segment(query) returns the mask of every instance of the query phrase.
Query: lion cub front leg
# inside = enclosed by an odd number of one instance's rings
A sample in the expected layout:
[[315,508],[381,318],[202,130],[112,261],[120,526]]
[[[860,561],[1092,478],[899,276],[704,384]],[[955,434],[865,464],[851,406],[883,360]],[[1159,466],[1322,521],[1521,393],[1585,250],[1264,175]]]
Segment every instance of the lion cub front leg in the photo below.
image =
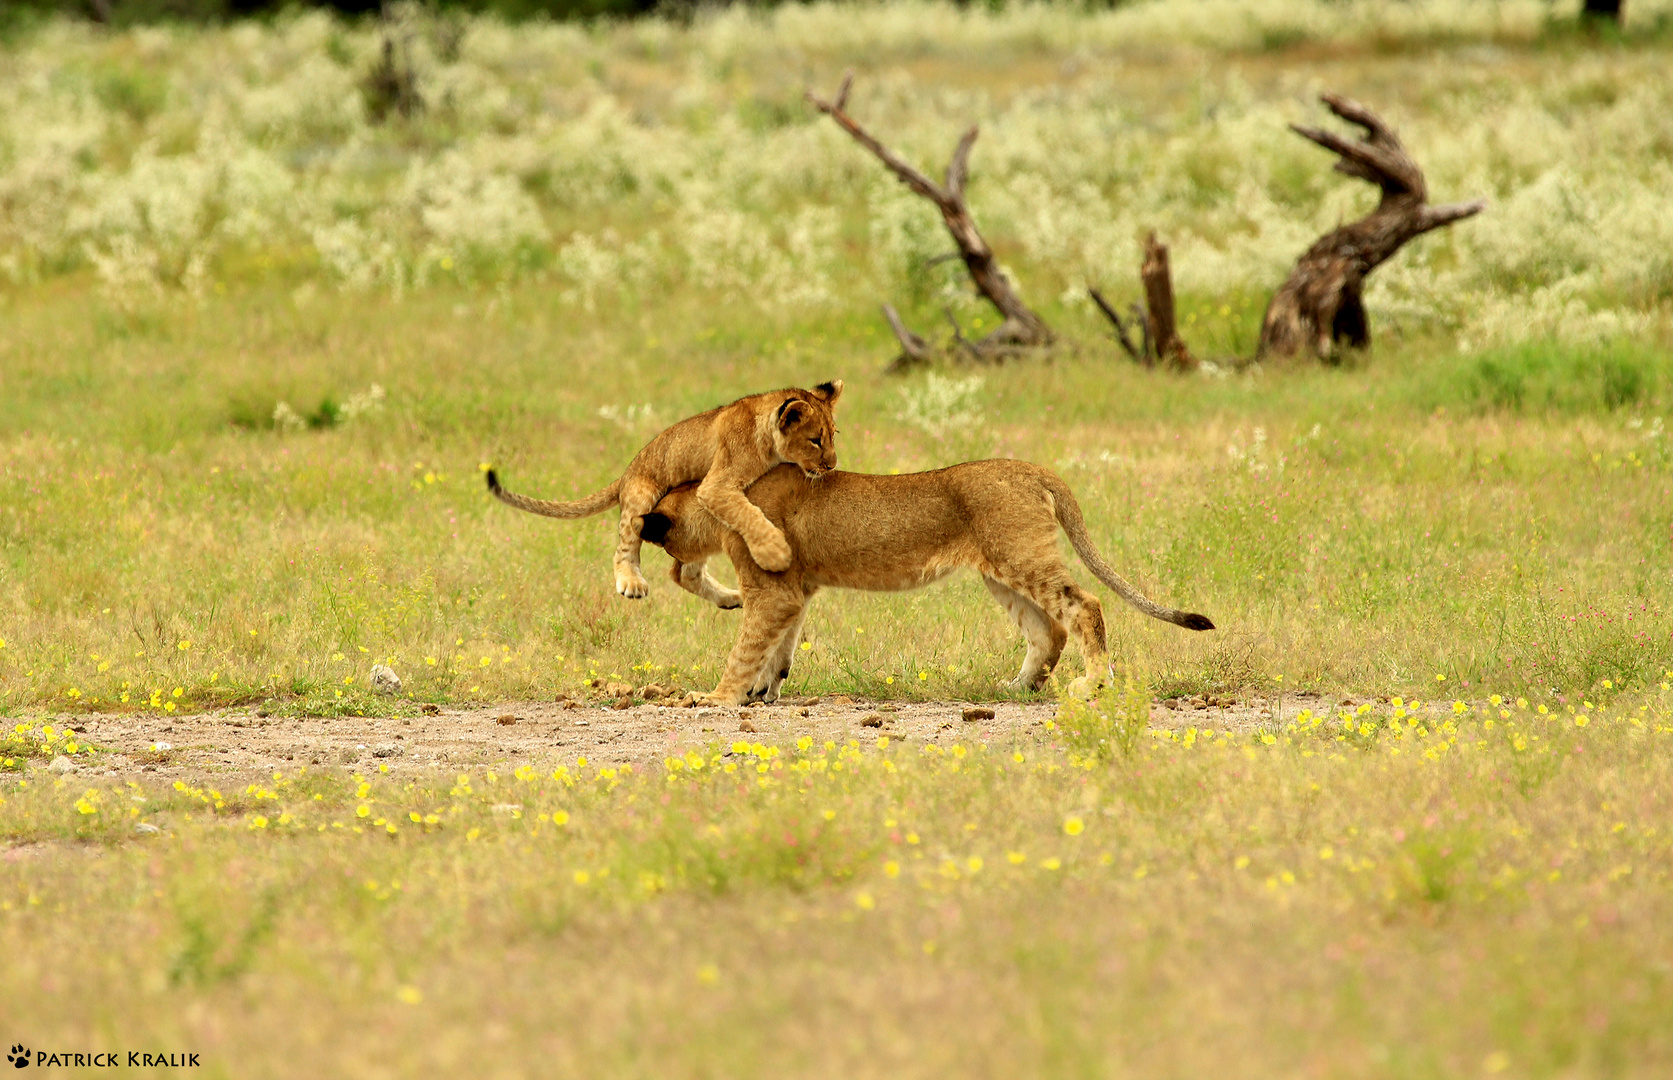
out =
[[741,476],[716,465],[700,484],[696,493],[700,504],[725,526],[738,534],[745,542],[754,561],[762,568],[773,573],[781,573],[789,568],[792,556],[787,539],[744,494],[744,489],[760,477],[756,475]]
[[787,628],[777,644],[769,653],[749,694],[751,700],[759,700],[769,704],[776,702],[780,696],[782,685],[787,679],[791,669],[796,649],[800,643],[807,610],[805,605]]
[[744,620],[737,640],[728,658],[725,671],[719,684],[707,697],[706,704],[737,705],[747,701],[766,661],[793,625],[797,624],[805,607],[805,601],[799,592],[778,591],[766,592],[751,590],[745,593]]
[[642,516],[651,511],[663,494],[655,485],[642,482],[624,482],[620,495],[621,514],[618,537],[618,545],[613,558],[616,590],[622,596],[631,599],[642,599],[649,594],[649,585],[642,572],[640,563]]

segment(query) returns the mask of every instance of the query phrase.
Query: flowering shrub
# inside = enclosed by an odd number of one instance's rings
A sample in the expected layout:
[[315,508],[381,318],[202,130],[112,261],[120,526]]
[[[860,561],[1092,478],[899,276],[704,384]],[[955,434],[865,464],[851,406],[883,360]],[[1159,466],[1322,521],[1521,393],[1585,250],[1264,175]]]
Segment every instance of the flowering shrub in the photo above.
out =
[[[116,295],[187,294],[252,274],[399,293],[437,283],[549,278],[581,310],[681,285],[770,310],[812,313],[897,296],[919,304],[972,303],[933,212],[810,110],[782,73],[791,55],[834,67],[860,55],[1040,53],[1065,66],[1053,85],[954,91],[942,79],[895,74],[860,80],[852,109],[909,159],[939,169],[960,126],[979,121],[972,205],[1028,290],[1083,305],[1086,285],[1128,273],[1146,228],[1168,234],[1180,291],[1226,297],[1270,292],[1306,245],[1368,199],[1285,127],[1313,117],[1306,102],[1212,73],[1176,102],[1141,104],[1083,59],[1133,49],[1168,50],[1178,63],[1295,44],[1396,46],[1475,39],[1515,47],[1543,34],[1549,8],[1529,0],[1498,4],[1169,0],[1096,13],[1036,4],[986,14],[939,3],[733,8],[684,27],[656,20],[598,29],[466,19],[461,37],[414,16],[408,28],[426,109],[408,120],[375,118],[360,90],[381,43],[374,27],[350,28],[317,11],[217,29],[148,28],[113,34],[52,22],[8,46],[0,84],[0,280],[26,282],[82,267]],[[1420,241],[1372,279],[1370,308],[1405,323],[1456,329],[1470,349],[1550,335],[1580,343],[1642,333],[1664,320],[1655,306],[1673,266],[1673,219],[1664,210],[1672,87],[1660,77],[1667,54],[1656,49],[1549,59],[1514,79],[1458,79],[1447,62],[1412,69],[1402,97],[1377,102],[1424,164],[1436,200],[1487,195],[1492,208],[1478,220]],[[1659,25],[1665,3],[1632,4],[1629,25]],[[654,91],[623,76],[649,56],[658,75]]]
[[21,771],[29,759],[50,759],[60,756],[89,755],[95,747],[82,736],[67,728],[56,727],[51,723],[16,723],[9,732],[0,735],[0,771]]

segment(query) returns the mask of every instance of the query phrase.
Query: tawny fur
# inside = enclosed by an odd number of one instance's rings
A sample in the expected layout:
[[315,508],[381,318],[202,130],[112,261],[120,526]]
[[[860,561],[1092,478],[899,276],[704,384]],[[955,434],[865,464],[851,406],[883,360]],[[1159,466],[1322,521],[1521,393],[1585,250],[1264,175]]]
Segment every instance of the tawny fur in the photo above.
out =
[[737,566],[745,620],[711,702],[730,705],[755,697],[773,700],[789,671],[809,598],[824,585],[885,592],[917,588],[965,566],[975,570],[1022,631],[1029,647],[1017,683],[1038,689],[1058,662],[1072,626],[1078,637],[1087,669],[1080,693],[1103,683],[1108,661],[1100,600],[1075,583],[1058,550],[1057,531],[1060,526],[1093,575],[1145,614],[1193,630],[1213,629],[1208,617],[1156,605],[1115,572],[1096,550],[1072,492],[1060,478],[1040,466],[1013,460],[988,460],[917,474],[884,476],[831,471],[813,480],[794,468],[776,467],[747,489],[747,496],[786,535],[793,556],[786,572],[769,572],[752,559],[744,542],[701,506],[692,487],[672,489],[644,519],[644,539],[664,547],[675,560],[673,580],[689,589],[690,569],[723,550]]
[[[637,600],[648,594],[648,585],[640,569],[641,519],[670,489],[682,484],[696,484],[695,497],[702,507],[742,538],[755,562],[769,570],[784,570],[792,558],[784,536],[744,495],[744,489],[781,462],[813,477],[830,471],[836,466],[834,408],[844,385],[838,380],[807,390],[791,388],[747,397],[679,422],[662,432],[637,454],[621,477],[606,488],[579,500],[558,503],[505,492],[493,470],[487,476],[489,490],[505,503],[529,512],[562,519],[584,518],[620,504],[621,518],[613,563],[617,592]],[[718,585],[699,568],[682,586],[722,607],[737,607],[737,594]]]

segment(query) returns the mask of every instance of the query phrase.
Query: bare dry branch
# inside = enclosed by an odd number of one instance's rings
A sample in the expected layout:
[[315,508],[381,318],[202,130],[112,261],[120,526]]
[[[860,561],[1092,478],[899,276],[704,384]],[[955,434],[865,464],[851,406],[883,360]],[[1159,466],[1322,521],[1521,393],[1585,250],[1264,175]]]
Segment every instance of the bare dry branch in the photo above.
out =
[[935,351],[927,341],[906,327],[892,306],[885,303],[882,307],[882,312],[902,348],[902,353],[893,360],[887,370],[891,372],[903,371],[917,365],[929,363],[935,357]]
[[834,102],[834,110],[839,111],[844,111],[853,80],[853,72],[850,70],[845,73]]
[[1102,312],[1114,326],[1118,342],[1133,361],[1137,363],[1147,363],[1148,357],[1142,356],[1129,338],[1128,330],[1119,315],[1097,289],[1089,287],[1088,291],[1091,298]]
[[[874,155],[909,188],[935,204],[978,291],[997,309],[1002,318],[998,328],[969,347],[984,358],[999,359],[1028,347],[1049,344],[1054,336],[1045,322],[1021,301],[976,225],[964,197],[969,156],[979,132],[975,125],[964,132],[947,166],[944,186],[935,182],[890,150],[845,112],[853,73],[847,72],[835,98],[826,101],[809,90],[805,96],[812,105],[830,117],[859,144]],[[912,353],[902,332],[910,334],[896,316],[890,320],[909,357]]]
[[971,358],[980,361],[998,358],[979,349],[977,345],[964,336],[955,316],[950,307],[944,306],[943,312],[953,331],[953,343],[965,351]]

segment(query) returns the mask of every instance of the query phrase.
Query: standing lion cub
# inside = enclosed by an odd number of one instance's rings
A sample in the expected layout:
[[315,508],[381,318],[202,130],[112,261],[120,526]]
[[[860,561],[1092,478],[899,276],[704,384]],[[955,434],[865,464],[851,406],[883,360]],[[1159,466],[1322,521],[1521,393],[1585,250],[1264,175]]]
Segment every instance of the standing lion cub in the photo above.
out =
[[[792,556],[784,535],[744,494],[744,489],[778,464],[793,464],[812,479],[836,467],[834,408],[844,386],[840,379],[807,390],[791,388],[749,396],[682,421],[663,431],[637,454],[621,477],[603,490],[571,503],[540,500],[504,491],[492,469],[486,474],[490,491],[502,501],[529,512],[564,519],[588,517],[620,503],[619,541],[613,559],[616,589],[622,596],[638,600],[649,593],[640,567],[642,517],[674,486],[699,482],[694,494],[703,509],[741,537],[756,564],[778,572],[788,568]],[[737,607],[736,594],[721,587],[698,566],[681,586],[723,607]]]
[[923,586],[966,566],[974,569],[1025,635],[1027,651],[1016,685],[1037,690],[1056,666],[1073,627],[1079,637],[1087,674],[1070,688],[1082,694],[1102,685],[1108,660],[1101,601],[1076,583],[1057,546],[1059,527],[1092,574],[1135,608],[1154,618],[1195,631],[1215,628],[1209,617],[1156,604],[1123,579],[1100,555],[1087,531],[1078,502],[1063,480],[1042,466],[1015,460],[986,460],[916,474],[874,475],[832,471],[815,481],[793,468],[773,468],[746,493],[787,536],[793,556],[784,572],[769,572],[750,557],[740,539],[704,510],[689,487],[672,489],[643,520],[642,536],[675,558],[674,580],[689,590],[709,557],[724,550],[737,568],[745,621],[709,703],[729,705],[752,699],[774,700],[789,672],[810,598],[825,585],[875,591],[901,591]]

